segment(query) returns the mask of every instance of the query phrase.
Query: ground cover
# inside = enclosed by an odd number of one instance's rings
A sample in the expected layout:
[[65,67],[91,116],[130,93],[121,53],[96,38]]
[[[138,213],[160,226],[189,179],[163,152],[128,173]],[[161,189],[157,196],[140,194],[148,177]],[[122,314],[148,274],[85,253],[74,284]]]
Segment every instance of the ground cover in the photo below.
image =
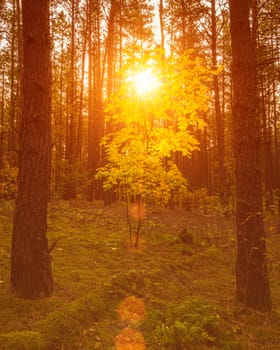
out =
[[[51,203],[49,213],[49,243],[57,241],[52,253],[55,290],[53,297],[35,301],[26,301],[12,297],[9,293],[9,266],[13,203],[5,202],[0,205],[0,235],[1,239],[0,256],[0,349],[27,350],[57,349],[72,350],[123,350],[229,349],[280,349],[280,322],[279,309],[280,299],[279,258],[280,238],[274,217],[267,219],[269,268],[274,309],[270,315],[264,315],[236,304],[234,300],[234,284],[235,244],[234,219],[230,217],[158,208],[146,208],[139,250],[130,249],[125,206],[120,203],[105,207],[100,203],[57,202]],[[184,244],[180,236],[183,228],[193,236],[193,244]]]

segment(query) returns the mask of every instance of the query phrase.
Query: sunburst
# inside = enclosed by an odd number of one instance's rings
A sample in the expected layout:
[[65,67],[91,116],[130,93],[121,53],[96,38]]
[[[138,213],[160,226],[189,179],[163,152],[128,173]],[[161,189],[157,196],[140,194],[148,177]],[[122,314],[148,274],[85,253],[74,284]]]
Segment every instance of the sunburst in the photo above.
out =
[[143,96],[148,95],[158,88],[160,85],[160,83],[156,76],[152,71],[151,69],[147,69],[136,73],[132,78],[136,91],[139,96]]

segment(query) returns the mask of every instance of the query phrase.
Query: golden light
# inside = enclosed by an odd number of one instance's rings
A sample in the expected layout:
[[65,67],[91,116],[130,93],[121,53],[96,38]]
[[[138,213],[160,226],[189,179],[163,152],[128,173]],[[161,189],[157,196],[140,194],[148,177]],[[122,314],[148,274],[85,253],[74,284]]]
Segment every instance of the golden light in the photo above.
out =
[[128,296],[121,302],[117,310],[120,320],[127,326],[114,338],[116,350],[146,350],[146,346],[144,336],[141,330],[138,329],[139,324],[145,319],[146,313],[145,304],[143,300],[137,297],[133,296]]
[[116,350],[146,350],[145,340],[142,331],[137,329],[131,328],[128,325],[127,327],[123,329],[119,335],[115,337],[115,342]]
[[120,321],[128,321],[131,323],[136,323],[144,320],[144,319],[146,315],[146,311],[145,304],[143,300],[137,297],[133,296],[128,296],[121,302],[117,310],[119,317]]
[[153,90],[157,89],[160,85],[160,84],[157,78],[154,74],[150,69],[146,69],[146,70],[139,72],[134,75],[133,80],[137,94],[141,96],[150,94]]

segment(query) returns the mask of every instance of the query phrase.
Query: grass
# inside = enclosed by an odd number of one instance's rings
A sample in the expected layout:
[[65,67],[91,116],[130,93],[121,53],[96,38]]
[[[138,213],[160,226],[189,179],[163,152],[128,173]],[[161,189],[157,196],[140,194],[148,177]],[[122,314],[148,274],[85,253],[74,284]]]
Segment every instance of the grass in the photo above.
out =
[[[104,208],[101,203],[54,202],[50,204],[48,237],[50,243],[60,238],[53,252],[53,271],[55,283],[55,291],[52,297],[34,301],[28,301],[15,298],[9,294],[9,273],[13,204],[5,201],[0,207],[0,234],[1,238],[0,261],[0,350],[44,350],[48,349],[81,350],[120,350],[225,349],[280,349],[280,320],[279,311],[280,299],[279,258],[280,236],[275,233],[277,228],[273,217],[267,222],[269,271],[274,308],[271,314],[262,314],[242,307],[234,302],[235,282],[235,238],[232,219],[150,207],[143,223],[140,250],[129,249],[129,237],[124,206],[120,203]],[[183,244],[178,235],[183,227],[194,235],[194,245]],[[124,314],[134,315],[129,318],[119,316],[120,305],[129,305]],[[127,297],[134,302],[124,303]],[[130,339],[130,345],[125,344],[125,339]]]

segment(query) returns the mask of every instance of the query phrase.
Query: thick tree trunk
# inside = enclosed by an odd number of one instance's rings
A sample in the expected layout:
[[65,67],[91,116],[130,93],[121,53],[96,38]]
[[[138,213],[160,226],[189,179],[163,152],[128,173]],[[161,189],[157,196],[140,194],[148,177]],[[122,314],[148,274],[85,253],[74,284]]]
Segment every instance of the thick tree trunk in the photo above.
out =
[[258,122],[256,112],[256,73],[254,24],[254,12],[250,11],[250,0],[230,0],[230,13],[233,63],[232,67],[233,85],[233,137],[236,167],[237,225],[237,237],[238,247],[236,269],[236,294],[237,300],[252,308],[262,311],[271,311],[271,301],[266,259],[266,245],[262,209],[261,184],[261,173],[259,165],[258,144]]
[[20,147],[19,184],[15,210],[12,245],[11,278],[11,289],[14,294],[21,297],[32,299],[51,295],[53,288],[53,282],[51,268],[51,262],[46,234],[47,226],[47,206],[49,195],[50,173],[50,148],[51,141],[50,132],[51,102],[50,85],[51,81],[50,58],[49,15],[49,0],[23,0],[23,30],[24,52],[23,99],[23,108]]

